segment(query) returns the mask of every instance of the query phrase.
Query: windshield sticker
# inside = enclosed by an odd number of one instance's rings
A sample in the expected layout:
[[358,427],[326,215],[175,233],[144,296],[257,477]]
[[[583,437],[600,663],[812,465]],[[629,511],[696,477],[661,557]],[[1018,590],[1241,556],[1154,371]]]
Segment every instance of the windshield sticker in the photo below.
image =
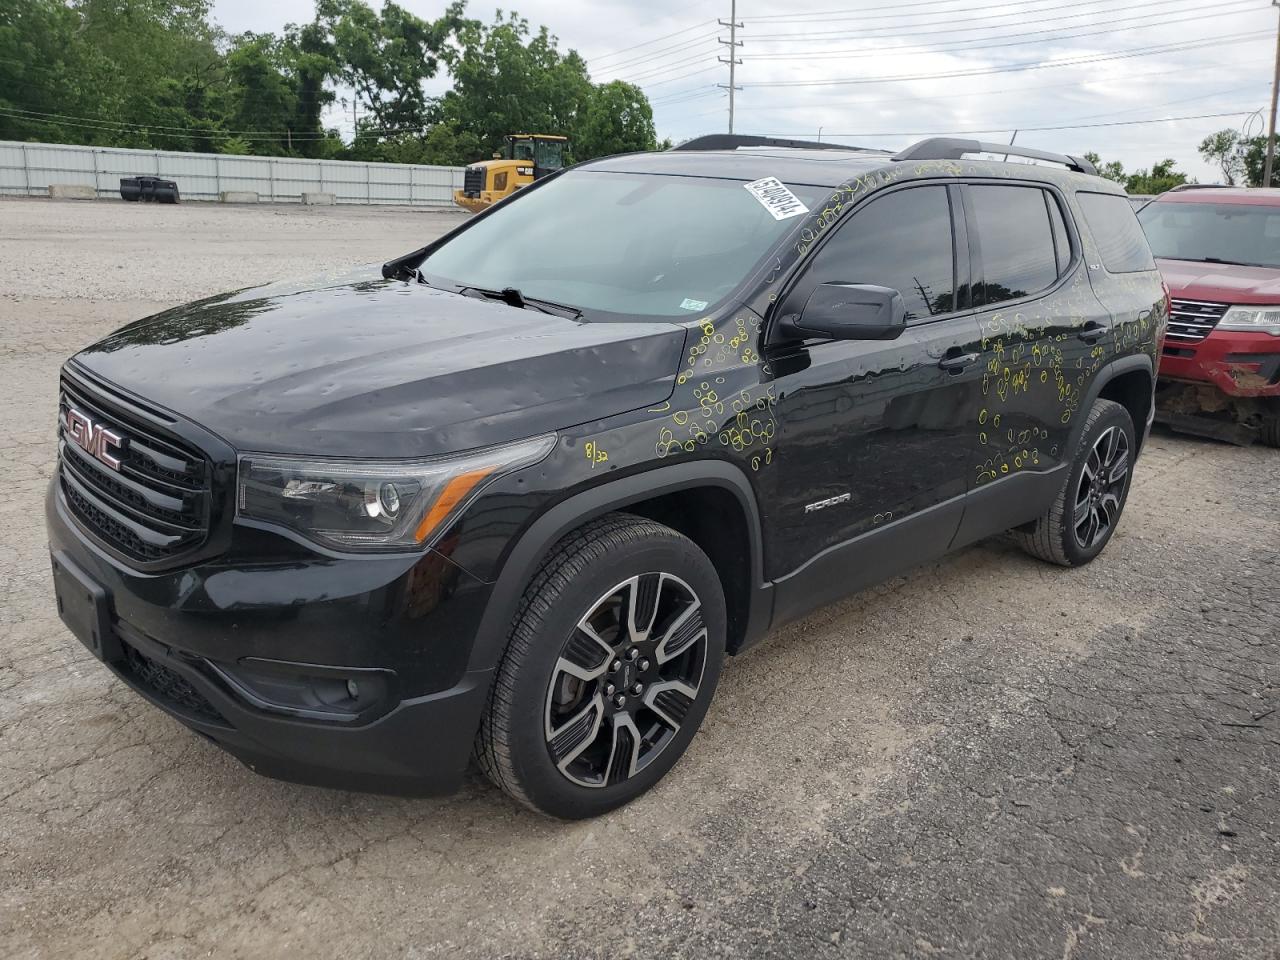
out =
[[700,311],[705,309],[708,305],[708,301],[686,298],[680,303],[680,308],[684,310],[695,311]]
[[766,177],[743,185],[766,209],[777,220],[783,220],[807,213],[808,209],[800,199],[775,177]]

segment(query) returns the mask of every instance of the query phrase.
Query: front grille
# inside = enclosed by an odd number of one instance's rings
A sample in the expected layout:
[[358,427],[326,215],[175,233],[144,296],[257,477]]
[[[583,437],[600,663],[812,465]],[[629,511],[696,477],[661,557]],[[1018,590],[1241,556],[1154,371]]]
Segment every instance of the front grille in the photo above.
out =
[[1217,324],[1228,309],[1229,304],[1197,301],[1181,299],[1171,299],[1171,314],[1166,333],[1167,338],[1180,343],[1198,342],[1204,340]]
[[464,179],[463,190],[465,194],[473,195],[477,195],[485,189],[485,182],[486,168],[478,166],[470,166],[464,169]]
[[172,709],[192,715],[197,718],[225,725],[226,721],[213,705],[188,681],[175,671],[138,650],[126,642],[123,644],[125,656],[122,666],[130,677],[153,697]]
[[[128,412],[105,395],[64,378],[60,398],[58,431],[60,484],[69,509],[91,535],[133,561],[148,562],[168,560],[198,548],[207,540],[211,501],[209,464],[200,453],[174,440],[164,437],[141,417]],[[120,461],[116,470],[71,437],[66,414],[73,409],[91,420],[93,432],[102,427],[121,437],[123,441],[106,449],[107,455]]]

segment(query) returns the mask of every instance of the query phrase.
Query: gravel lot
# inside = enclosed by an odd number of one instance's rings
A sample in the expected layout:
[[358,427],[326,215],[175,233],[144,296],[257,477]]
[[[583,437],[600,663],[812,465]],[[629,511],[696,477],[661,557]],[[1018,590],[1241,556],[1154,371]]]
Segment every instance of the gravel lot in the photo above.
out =
[[58,364],[78,347],[131,319],[179,301],[271,278],[388,258],[456,224],[456,214],[390,209],[180,206],[0,200],[0,484],[13,495],[0,506],[0,956],[68,958],[568,956],[712,957],[1280,958],[1280,454],[1157,433],[1139,465],[1125,520],[1106,554],[1084,571],[1049,568],[996,539],[815,614],[729,665],[704,730],[665,783],[632,806],[589,824],[554,824],[514,807],[477,776],[453,799],[399,800],[304,788],[261,779],[126,691],[64,631],[53,610],[40,503],[52,467]]

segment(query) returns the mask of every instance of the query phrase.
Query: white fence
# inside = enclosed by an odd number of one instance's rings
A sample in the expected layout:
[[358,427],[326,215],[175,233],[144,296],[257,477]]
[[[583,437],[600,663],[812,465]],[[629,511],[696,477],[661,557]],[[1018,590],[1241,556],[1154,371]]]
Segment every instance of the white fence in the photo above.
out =
[[47,195],[49,184],[74,184],[94,187],[98,197],[119,197],[119,179],[126,176],[151,175],[176,180],[182,200],[217,200],[223,191],[255,191],[262,202],[300,202],[302,192],[332,193],[339,203],[419,205],[451,205],[453,189],[462,187],[463,168],[457,167],[243,156],[0,141],[0,194]]

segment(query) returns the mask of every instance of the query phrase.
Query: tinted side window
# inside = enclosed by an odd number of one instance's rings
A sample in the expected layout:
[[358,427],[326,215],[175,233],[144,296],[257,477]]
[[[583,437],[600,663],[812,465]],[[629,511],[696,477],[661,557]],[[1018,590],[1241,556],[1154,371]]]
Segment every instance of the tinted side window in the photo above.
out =
[[1071,252],[1070,241],[1061,209],[1057,197],[1045,190],[1044,195],[1048,209],[1054,238],[1058,275],[1060,276],[1066,271],[1071,259]]
[[874,284],[898,290],[906,303],[908,320],[918,320],[953,311],[955,298],[954,259],[949,201],[944,186],[929,186],[904,189],[873,200],[857,212],[821,247],[797,292],[805,296],[819,283],[830,282]]
[[1112,273],[1140,272],[1156,269],[1148,243],[1127,197],[1107,194],[1079,192],[1077,197],[1106,270]]
[[1059,271],[1052,228],[1043,190],[1035,187],[974,185],[969,188],[976,222],[976,231],[981,253],[983,280],[975,285],[975,306],[988,305],[1029,296],[1052,286],[1057,279]]

